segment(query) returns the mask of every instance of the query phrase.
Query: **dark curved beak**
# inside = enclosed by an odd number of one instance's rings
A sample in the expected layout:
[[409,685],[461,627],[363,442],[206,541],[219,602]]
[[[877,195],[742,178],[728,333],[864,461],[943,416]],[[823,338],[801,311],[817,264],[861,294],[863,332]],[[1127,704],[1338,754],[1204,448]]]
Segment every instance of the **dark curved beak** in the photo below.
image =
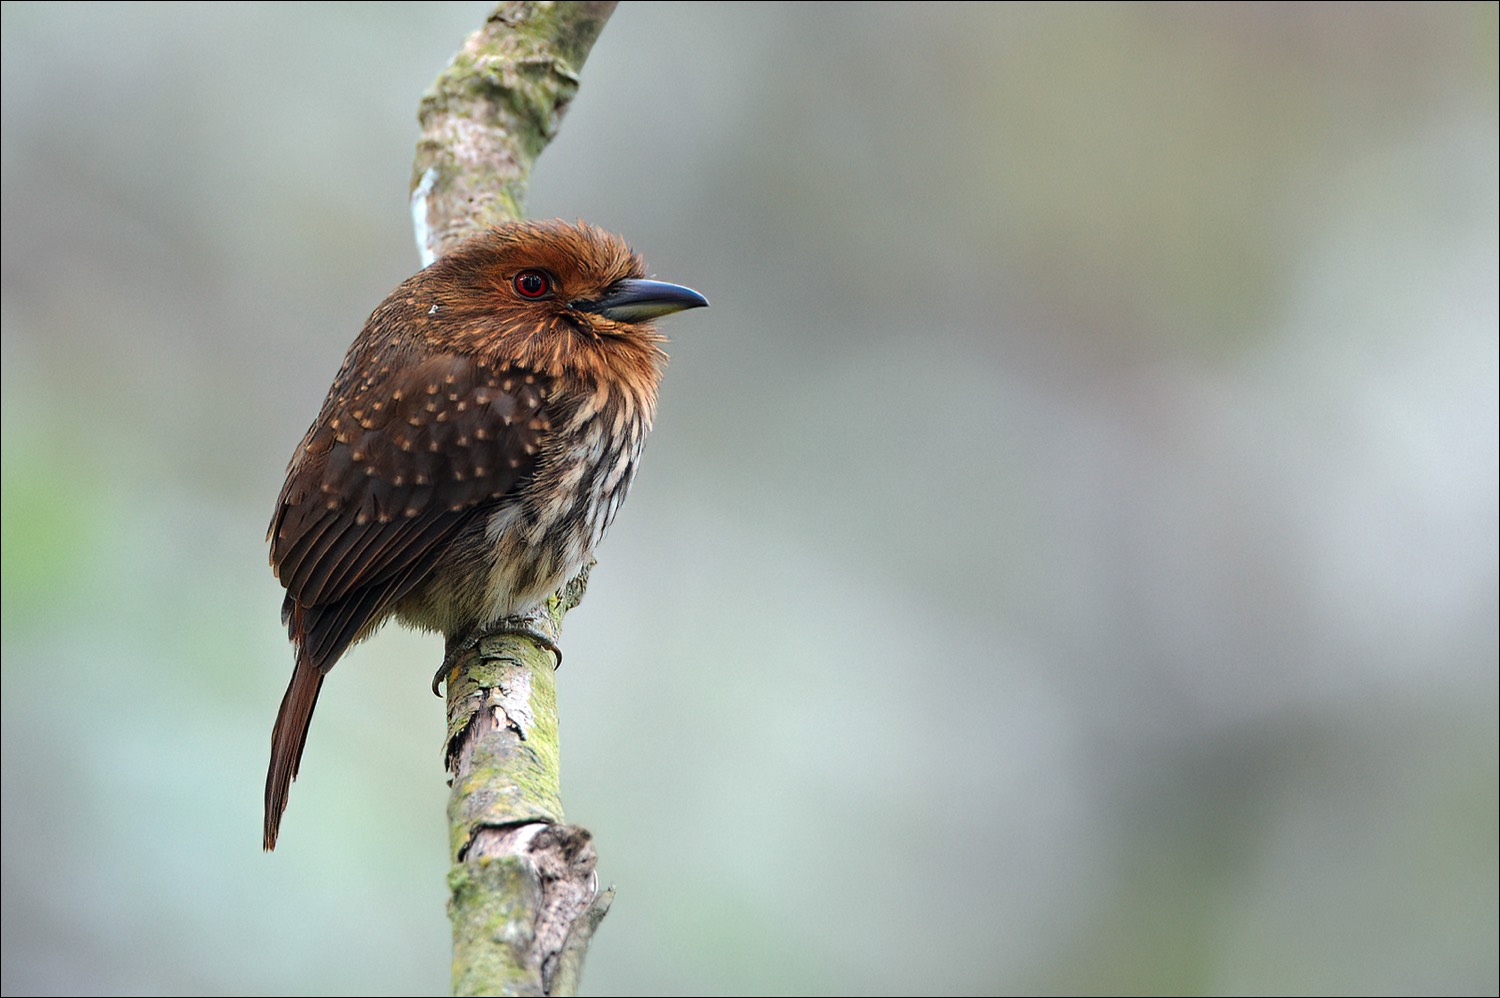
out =
[[709,306],[709,302],[704,296],[687,287],[659,281],[640,279],[623,279],[612,284],[601,297],[593,300],[576,300],[569,303],[571,308],[601,315],[611,320],[621,322],[636,322],[645,321],[686,309]]

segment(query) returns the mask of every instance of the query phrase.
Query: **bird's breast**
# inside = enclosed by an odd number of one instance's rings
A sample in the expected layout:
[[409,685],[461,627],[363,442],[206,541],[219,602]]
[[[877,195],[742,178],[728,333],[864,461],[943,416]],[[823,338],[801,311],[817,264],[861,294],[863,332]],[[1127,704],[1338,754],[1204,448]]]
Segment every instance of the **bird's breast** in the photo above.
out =
[[518,502],[501,506],[489,515],[484,533],[496,552],[487,588],[488,603],[495,618],[522,612],[538,606],[588,562],[613,521],[632,482],[650,422],[651,410],[642,400],[620,391],[597,391],[559,405],[534,475],[521,491]]

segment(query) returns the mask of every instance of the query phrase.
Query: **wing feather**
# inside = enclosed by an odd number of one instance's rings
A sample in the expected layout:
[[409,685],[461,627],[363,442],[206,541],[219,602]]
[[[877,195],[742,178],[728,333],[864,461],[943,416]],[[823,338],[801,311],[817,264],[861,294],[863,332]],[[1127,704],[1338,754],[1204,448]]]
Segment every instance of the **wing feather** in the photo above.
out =
[[525,371],[442,352],[395,372],[388,367],[350,388],[341,377],[295,456],[270,526],[271,563],[287,591],[284,615],[292,636],[321,672],[326,672],[368,625],[386,615],[400,599],[419,585],[452,540],[474,516],[482,515],[512,494],[531,475],[547,424],[544,380]]

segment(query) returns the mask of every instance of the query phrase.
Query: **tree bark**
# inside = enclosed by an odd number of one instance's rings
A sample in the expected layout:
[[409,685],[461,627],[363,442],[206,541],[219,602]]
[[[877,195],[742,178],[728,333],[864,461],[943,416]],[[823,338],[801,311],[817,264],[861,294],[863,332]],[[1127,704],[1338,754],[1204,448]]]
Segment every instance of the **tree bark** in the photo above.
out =
[[[614,895],[598,890],[595,852],[588,831],[562,823],[554,654],[543,643],[515,633],[496,633],[463,650],[447,672],[448,735],[445,755],[451,775],[449,909],[453,927],[452,990],[455,995],[563,995],[575,993],[586,946]],[[578,72],[616,3],[612,2],[504,2],[468,40],[420,101],[421,132],[413,170],[412,206],[417,242],[425,264],[486,227],[522,218],[527,182],[536,157],[554,134],[579,84]],[[531,621],[555,646],[564,614],[582,598],[587,569]]]

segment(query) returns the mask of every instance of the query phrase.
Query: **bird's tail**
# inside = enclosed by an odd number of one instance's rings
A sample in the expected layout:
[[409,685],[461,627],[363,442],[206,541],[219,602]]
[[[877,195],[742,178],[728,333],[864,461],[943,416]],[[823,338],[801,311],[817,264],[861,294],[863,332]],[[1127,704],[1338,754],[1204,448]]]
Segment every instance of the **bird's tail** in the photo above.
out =
[[296,776],[313,713],[325,674],[311,662],[306,651],[299,646],[292,678],[280,706],[273,730],[270,762],[266,781],[263,848],[268,851],[275,848],[281,818],[286,806],[290,785]]

